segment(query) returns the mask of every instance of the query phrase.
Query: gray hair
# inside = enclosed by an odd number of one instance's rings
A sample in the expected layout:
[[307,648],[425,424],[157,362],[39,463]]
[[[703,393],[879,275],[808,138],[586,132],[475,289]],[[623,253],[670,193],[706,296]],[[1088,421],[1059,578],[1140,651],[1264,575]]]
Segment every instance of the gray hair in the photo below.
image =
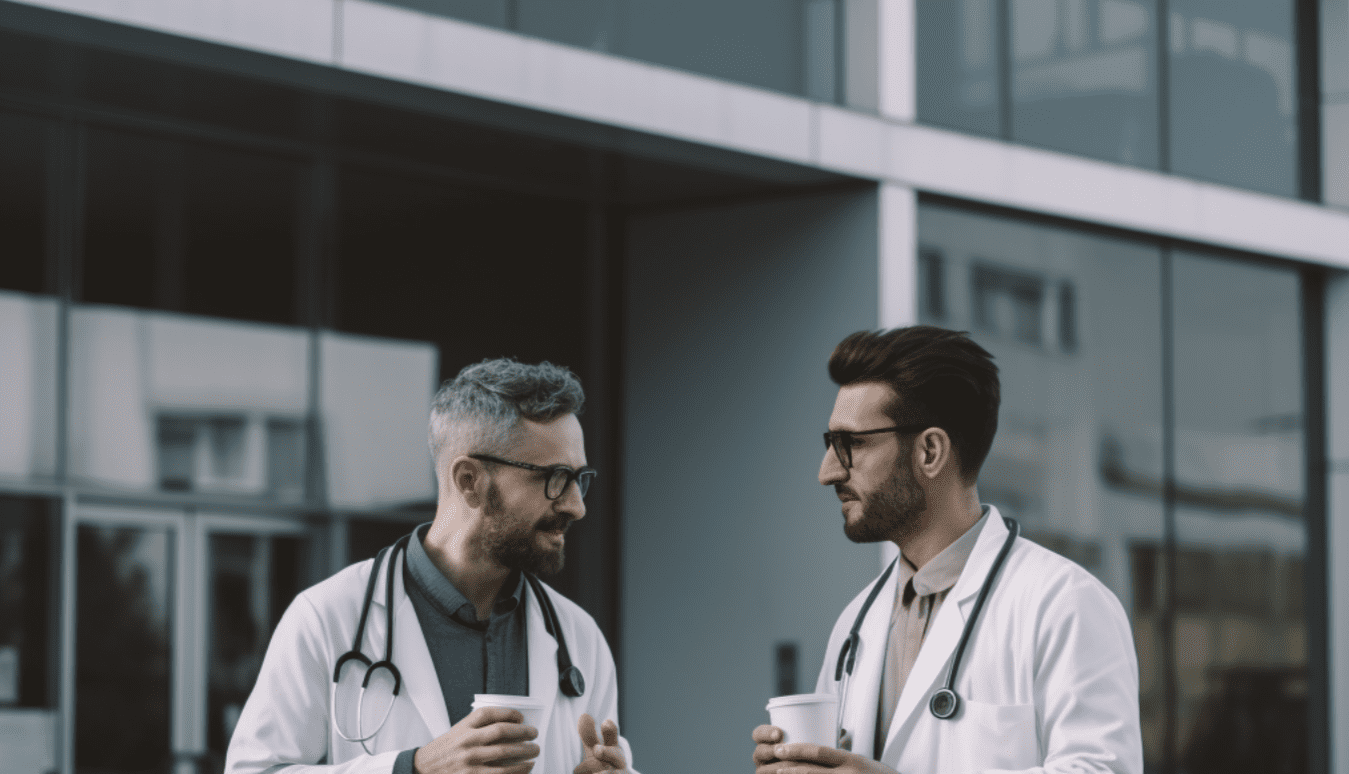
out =
[[434,397],[429,421],[429,445],[433,460],[439,460],[443,452],[506,454],[515,440],[522,419],[538,422],[548,422],[569,414],[580,415],[584,404],[584,393],[579,380],[569,369],[545,361],[537,365],[523,364],[511,358],[487,359],[466,367],[452,380],[444,384]]

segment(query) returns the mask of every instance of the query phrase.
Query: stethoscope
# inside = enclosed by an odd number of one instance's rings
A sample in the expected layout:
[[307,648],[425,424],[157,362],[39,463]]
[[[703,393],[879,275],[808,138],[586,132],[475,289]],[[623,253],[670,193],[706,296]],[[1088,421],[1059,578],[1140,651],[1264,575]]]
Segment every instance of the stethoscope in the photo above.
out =
[[[966,622],[956,649],[944,687],[934,693],[929,702],[929,708],[933,716],[939,719],[950,719],[957,713],[961,701],[954,687],[960,663],[982,608],[998,573],[1019,533],[1019,523],[1010,517],[1003,517],[1009,533],[984,580],[969,618]],[[835,681],[841,682],[837,728],[841,734],[843,713],[860,638],[859,632],[870,608],[899,560],[898,556],[887,568],[874,585],[859,612],[849,634],[840,651],[836,668]]]
[[[393,588],[398,554],[402,551],[405,561],[408,542],[412,536],[407,534],[390,547],[382,548],[373,563],[352,648],[336,660],[330,694],[330,713],[333,727],[340,738],[346,741],[360,743],[367,754],[373,754],[365,744],[383,729],[395,702],[391,699],[378,725],[368,734],[363,734],[361,718],[365,695],[373,676],[380,670],[386,670],[393,679],[392,696],[395,700],[401,689],[401,673],[392,661],[394,624]],[[572,664],[559,620],[550,598],[539,581],[531,573],[525,572],[524,576],[534,595],[539,601],[547,632],[554,637],[558,647],[556,656],[559,675],[559,690],[566,696],[575,698],[585,694],[585,680],[579,668]],[[386,588],[386,659],[374,663],[361,652],[361,644],[380,568],[388,553]],[[348,735],[340,727],[336,705],[337,687],[343,666],[350,660],[358,661],[367,667],[357,700],[357,728],[355,735]]]

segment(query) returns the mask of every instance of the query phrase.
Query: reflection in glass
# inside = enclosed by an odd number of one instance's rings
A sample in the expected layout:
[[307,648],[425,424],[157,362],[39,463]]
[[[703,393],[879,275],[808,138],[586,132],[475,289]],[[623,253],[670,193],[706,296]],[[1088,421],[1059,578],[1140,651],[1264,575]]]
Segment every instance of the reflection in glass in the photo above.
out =
[[927,263],[941,263],[947,296],[926,306],[945,310],[944,318],[926,317],[922,321],[968,331],[993,354],[1001,372],[1002,404],[996,440],[979,478],[980,498],[1021,521],[1025,535],[1081,564],[1118,594],[1131,617],[1140,663],[1141,712],[1147,763],[1162,762],[1165,725],[1160,617],[1164,564],[1158,557],[1165,540],[1162,503],[1161,258],[1156,247],[924,204],[919,209],[919,238]]
[[1158,163],[1158,129],[1156,75],[1156,0],[1010,0],[1013,120],[1012,137],[1016,140],[1134,166],[1156,167]]
[[51,480],[56,476],[57,456],[57,340],[59,305],[55,299],[10,292],[0,291],[0,442],[0,479]]
[[1320,0],[1321,49],[1322,127],[1323,198],[1326,203],[1349,208],[1349,0]]
[[295,322],[295,250],[300,164],[282,158],[93,128],[88,134],[83,280],[83,300],[280,323]]
[[562,4],[554,0],[388,0],[390,4],[489,26],[513,30],[528,35],[782,92],[802,94],[807,77],[803,79],[804,15],[801,3],[778,0],[684,0],[675,4],[664,0],[571,0]]
[[46,123],[23,116],[0,112],[0,234],[4,235],[0,248],[0,288],[36,293],[44,291],[44,260],[46,248],[47,158]]
[[436,387],[437,349],[431,344],[326,333],[320,338],[320,399],[329,501],[338,507],[398,507],[435,500],[435,490],[432,466],[427,444],[427,427],[431,398]]
[[917,113],[921,122],[988,136],[998,136],[1002,133],[999,85],[998,0],[916,0],[917,28]]
[[1263,0],[1259,2],[1231,2],[1227,0],[1169,0],[1168,39],[1170,58],[1170,148],[1172,170],[1180,174],[1284,196],[1297,195],[1296,77],[1294,47],[1294,3],[1290,0]]
[[296,329],[111,307],[86,306],[73,308],[71,374],[72,474],[84,480],[124,489],[202,492],[243,495],[293,503],[303,498],[304,425],[308,403],[308,333]]
[[1305,770],[1307,749],[1306,622],[1302,599],[1306,533],[1303,517],[1304,453],[1299,277],[1294,270],[1227,261],[1189,253],[1176,253],[1173,264],[1177,554],[1175,646],[1179,694],[1178,735],[1182,764],[1191,772]]
[[299,537],[215,533],[209,539],[209,587],[211,614],[208,638],[207,741],[216,770],[223,766],[223,757],[243,705],[253,687],[271,635],[286,608],[300,590],[302,582],[301,541]]
[[[60,502],[46,498],[0,495],[0,707],[56,707],[57,698],[49,688],[54,685],[55,655],[60,651],[53,639],[59,607],[52,603],[56,600],[59,559]],[[18,740],[21,745],[34,744],[40,749],[43,739]],[[6,757],[12,751],[6,746]]]
[[166,772],[170,771],[170,683],[173,576],[173,532],[168,529],[93,526],[85,524],[78,527],[77,550],[75,748],[75,770],[117,773]]

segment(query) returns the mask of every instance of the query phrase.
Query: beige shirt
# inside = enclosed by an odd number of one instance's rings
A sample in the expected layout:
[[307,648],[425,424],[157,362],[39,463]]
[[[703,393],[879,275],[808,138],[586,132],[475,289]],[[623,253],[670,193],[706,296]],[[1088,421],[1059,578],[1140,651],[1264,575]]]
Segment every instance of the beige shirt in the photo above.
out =
[[897,566],[896,598],[893,607],[878,708],[874,758],[880,760],[898,700],[930,627],[947,595],[958,579],[974,547],[988,514],[986,510],[984,516],[964,534],[918,570],[902,555]]

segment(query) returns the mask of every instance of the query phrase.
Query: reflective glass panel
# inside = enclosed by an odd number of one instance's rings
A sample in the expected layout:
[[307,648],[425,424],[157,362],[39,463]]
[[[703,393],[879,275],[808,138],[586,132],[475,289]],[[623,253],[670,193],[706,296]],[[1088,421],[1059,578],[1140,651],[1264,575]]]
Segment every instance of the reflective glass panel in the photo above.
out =
[[969,332],[993,354],[1000,371],[1002,398],[997,438],[979,476],[980,497],[1021,522],[1024,535],[1081,564],[1117,593],[1130,616],[1140,663],[1141,716],[1148,765],[1162,763],[1165,721],[1162,626],[1164,578],[1162,484],[1161,267],[1159,250],[1152,246],[924,204],[919,208],[919,238],[926,272],[940,271],[943,282],[924,286],[923,321]]
[[44,264],[46,244],[47,191],[46,138],[47,124],[25,116],[0,112],[0,234],[4,235],[0,245],[0,288],[38,293],[45,289]]
[[210,618],[208,639],[207,740],[211,763],[216,771],[222,770],[225,752],[242,708],[255,682],[271,635],[286,608],[303,586],[302,541],[298,536],[215,533],[210,535],[208,545]]
[[1010,0],[1013,138],[1020,141],[1134,166],[1156,167],[1158,163],[1158,127],[1156,75],[1156,0]]
[[296,503],[303,498],[304,428],[308,404],[308,333],[297,329],[113,307],[83,306],[71,310],[71,474],[82,481],[120,489],[197,492],[257,497]]
[[52,298],[0,291],[0,448],[0,479],[50,481],[55,478],[57,463],[57,418],[58,302]]
[[1321,0],[1321,82],[1323,95],[1322,112],[1322,127],[1323,199],[1327,203],[1349,208],[1349,0]]
[[77,554],[75,733],[75,767],[77,772],[137,773],[170,771],[171,651],[175,580],[172,574],[174,531],[166,528],[115,527],[84,524],[78,527]]
[[[0,495],[0,712],[6,707],[56,707],[55,685],[56,656],[59,652],[58,642],[54,640],[59,612],[59,563],[60,501],[43,498]],[[40,744],[41,738],[22,741]]]
[[999,136],[1002,131],[1000,114],[998,0],[916,0],[917,30],[917,116],[922,122],[988,136]]
[[777,0],[686,0],[676,3],[659,0],[572,0],[564,3],[553,0],[385,0],[390,4],[494,27],[514,30],[525,34],[783,92],[802,94],[807,79],[802,71],[806,3]]
[[1284,196],[1297,195],[1296,67],[1293,0],[1169,0],[1168,41],[1170,56],[1170,149],[1172,170],[1180,174]]
[[436,387],[437,349],[431,344],[326,333],[321,336],[321,411],[329,500],[336,507],[400,507],[436,500],[433,472],[427,441],[427,430],[431,399]]
[[1173,262],[1177,574],[1175,636],[1179,697],[1177,738],[1183,769],[1190,771],[1307,771],[1307,632],[1303,577],[1308,538],[1302,512],[1304,488],[1303,365],[1301,354],[1299,277],[1295,271],[1178,252]]
[[296,162],[223,148],[91,128],[88,134],[83,280],[83,301],[145,307],[287,324],[295,320],[297,217],[301,168]]

